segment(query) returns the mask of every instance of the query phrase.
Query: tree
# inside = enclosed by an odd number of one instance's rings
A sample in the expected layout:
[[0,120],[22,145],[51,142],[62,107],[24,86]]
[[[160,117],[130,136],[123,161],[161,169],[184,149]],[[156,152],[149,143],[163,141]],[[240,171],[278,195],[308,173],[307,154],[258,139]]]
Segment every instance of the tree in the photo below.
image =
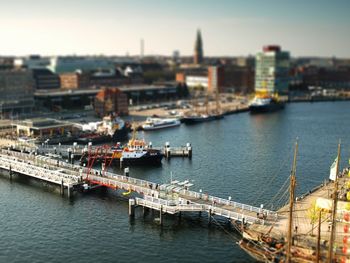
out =
[[[315,199],[311,204],[311,206],[308,210],[307,216],[310,220],[310,224],[312,225],[311,234],[312,237],[313,235],[314,225],[317,223],[320,215],[321,208],[317,207]],[[324,214],[321,213],[321,219],[324,218]]]

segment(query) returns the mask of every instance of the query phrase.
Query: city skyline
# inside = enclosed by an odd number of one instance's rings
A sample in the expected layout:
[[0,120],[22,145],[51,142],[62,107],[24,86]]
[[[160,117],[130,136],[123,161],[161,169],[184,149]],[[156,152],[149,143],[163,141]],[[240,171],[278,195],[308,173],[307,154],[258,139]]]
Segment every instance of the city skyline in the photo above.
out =
[[0,30],[2,34],[2,40],[0,44],[0,55],[27,55],[31,54],[52,55],[127,55],[140,55],[140,40],[144,38],[144,55],[171,55],[174,50],[179,50],[182,57],[193,55],[197,29],[201,30],[202,35],[204,56],[238,56],[253,55],[265,45],[278,44],[285,50],[290,51],[292,56],[350,57],[348,27],[350,20],[347,14],[350,6],[350,2],[344,0],[332,1],[295,1],[291,2],[275,1],[229,1],[223,0],[214,2],[205,0],[179,1],[158,0],[144,1],[137,0],[127,1],[96,0],[51,2],[39,0],[29,1],[14,0],[14,1],[2,3],[0,13]]

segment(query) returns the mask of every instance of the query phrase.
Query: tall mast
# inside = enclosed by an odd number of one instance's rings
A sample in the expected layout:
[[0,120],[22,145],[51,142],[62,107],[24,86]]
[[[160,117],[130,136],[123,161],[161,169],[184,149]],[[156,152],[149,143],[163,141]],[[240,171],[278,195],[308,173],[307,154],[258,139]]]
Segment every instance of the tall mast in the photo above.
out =
[[328,260],[329,263],[331,263],[333,259],[333,247],[335,239],[335,229],[336,217],[337,204],[338,180],[338,176],[340,157],[341,143],[339,140],[338,149],[337,159],[336,166],[336,172],[334,184],[333,203],[332,215],[332,219],[331,232],[329,243]]
[[218,88],[217,87],[215,91],[216,99],[216,113],[219,114],[221,113],[220,101]]
[[316,260],[317,263],[319,263],[320,257],[320,247],[321,231],[321,222],[322,210],[320,209],[319,213],[318,224],[318,228],[317,243]]
[[296,141],[295,146],[294,157],[290,180],[290,191],[289,210],[288,230],[287,240],[287,244],[286,261],[287,263],[291,262],[291,256],[292,236],[293,216],[293,208],[294,206],[296,178],[295,176],[296,172],[296,161],[298,149],[298,141]]
[[207,91],[205,104],[206,108],[206,114],[209,115],[209,95]]

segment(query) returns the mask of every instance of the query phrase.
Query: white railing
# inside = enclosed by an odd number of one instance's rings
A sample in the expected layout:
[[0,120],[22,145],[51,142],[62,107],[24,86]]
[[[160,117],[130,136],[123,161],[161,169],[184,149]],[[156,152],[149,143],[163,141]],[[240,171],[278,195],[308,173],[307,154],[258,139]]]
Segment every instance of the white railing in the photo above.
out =
[[259,213],[265,212],[268,215],[277,216],[277,212],[272,211],[249,205],[243,204],[238,202],[232,201],[225,199],[208,195],[209,194],[195,192],[193,191],[183,189],[179,191],[173,191],[178,193],[183,196],[197,198],[197,199],[201,199],[205,201],[209,201],[213,204],[217,204],[230,206],[234,208],[235,208],[252,212]]
[[7,158],[0,157],[0,167],[4,169],[23,174],[40,179],[51,182],[57,184],[61,184],[62,182],[66,186],[74,184],[79,182],[80,178],[67,174],[43,168],[27,163],[9,159]]
[[175,213],[183,211],[194,211],[192,212],[204,211],[213,214],[222,216],[231,219],[242,221],[244,220],[245,222],[250,224],[257,223],[263,223],[263,221],[255,217],[231,211],[217,207],[209,205],[194,204],[192,203],[188,204],[184,204],[172,205],[171,201],[150,197],[143,198],[135,198],[136,204],[148,207],[154,209],[158,210],[162,209],[162,211],[170,213]]

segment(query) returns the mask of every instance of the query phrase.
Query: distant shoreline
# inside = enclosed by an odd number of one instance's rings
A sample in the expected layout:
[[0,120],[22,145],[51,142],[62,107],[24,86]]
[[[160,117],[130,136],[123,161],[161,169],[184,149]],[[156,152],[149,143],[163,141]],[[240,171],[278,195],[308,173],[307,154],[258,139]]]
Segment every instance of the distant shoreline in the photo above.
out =
[[327,97],[322,98],[318,97],[320,98],[298,98],[290,99],[289,98],[288,103],[292,103],[297,102],[295,103],[304,102],[324,102],[341,101],[348,101],[350,100],[350,96],[349,98],[345,97],[346,98],[342,97],[341,98],[337,97],[325,98]]

